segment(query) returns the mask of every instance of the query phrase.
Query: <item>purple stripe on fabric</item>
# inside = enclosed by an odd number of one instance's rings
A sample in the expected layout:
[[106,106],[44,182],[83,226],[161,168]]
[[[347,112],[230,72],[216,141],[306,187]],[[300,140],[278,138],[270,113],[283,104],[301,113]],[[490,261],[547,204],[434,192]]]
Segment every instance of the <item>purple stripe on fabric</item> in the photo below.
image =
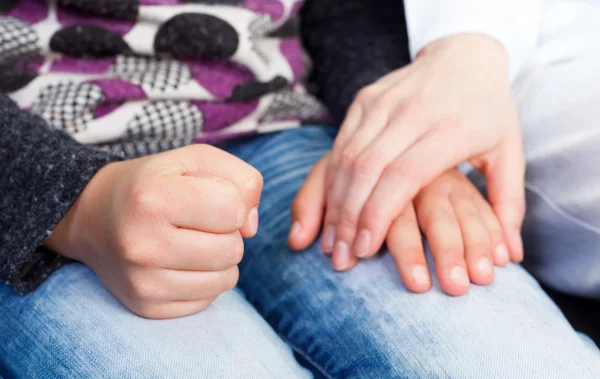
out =
[[35,24],[47,18],[49,12],[48,5],[43,2],[38,1],[34,0],[21,0],[20,2],[14,9],[7,13],[7,15],[17,18],[26,22],[30,24]]
[[238,103],[221,103],[199,102],[191,102],[200,109],[204,117],[204,121],[202,129],[203,132],[215,132],[231,125],[241,120],[251,114],[258,106],[258,101],[252,101],[254,102]]
[[120,102],[128,100],[141,99],[146,99],[147,95],[141,87],[127,81],[117,78],[113,78],[109,79],[102,79],[90,81],[92,83],[98,86],[103,91],[105,98],[105,102]]
[[50,70],[52,72],[62,72],[88,74],[99,74],[106,73],[116,60],[115,58],[99,59],[78,59],[70,57],[61,57],[52,63]]
[[254,78],[254,76],[250,71],[243,67],[229,62],[217,61],[209,61],[187,60],[184,63],[188,65],[194,79],[214,96],[218,98],[228,98],[231,94],[234,88],[238,85]]
[[83,14],[72,10],[61,8],[57,8],[57,16],[58,20],[64,27],[81,24],[82,25],[93,25],[105,28],[123,36],[131,30],[135,23],[135,21],[104,18]]
[[118,108],[124,103],[122,102],[114,102],[112,103],[102,103],[98,105],[95,111],[94,118],[97,119],[105,116],[111,113]]
[[215,144],[227,140],[231,140],[237,138],[255,135],[258,134],[258,130],[251,130],[251,131],[231,133],[229,134],[225,133],[221,134],[220,133],[201,136],[194,139],[194,143],[198,143]]
[[269,15],[273,21],[278,21],[283,17],[285,8],[281,2],[277,0],[246,0],[244,6],[248,9],[257,13],[261,13]]
[[295,38],[288,38],[280,40],[280,48],[281,52],[291,66],[294,76],[296,80],[302,79],[306,72],[306,67],[303,56],[303,51],[299,39]]

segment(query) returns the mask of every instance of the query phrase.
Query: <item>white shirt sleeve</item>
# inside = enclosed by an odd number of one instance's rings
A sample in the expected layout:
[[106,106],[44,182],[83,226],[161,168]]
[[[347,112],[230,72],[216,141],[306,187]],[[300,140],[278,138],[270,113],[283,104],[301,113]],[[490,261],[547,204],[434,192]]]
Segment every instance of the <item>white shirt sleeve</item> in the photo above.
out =
[[413,59],[428,44],[438,39],[457,34],[466,33],[482,33],[496,39],[506,48],[509,57],[510,75],[511,82],[515,79],[523,68],[524,64],[536,45],[542,16],[542,4],[544,0],[404,0],[411,53]]

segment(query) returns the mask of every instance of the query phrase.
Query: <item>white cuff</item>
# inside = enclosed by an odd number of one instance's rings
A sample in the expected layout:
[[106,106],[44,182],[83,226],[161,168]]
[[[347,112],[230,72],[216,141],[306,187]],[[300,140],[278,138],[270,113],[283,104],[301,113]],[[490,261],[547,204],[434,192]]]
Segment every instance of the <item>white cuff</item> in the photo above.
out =
[[499,41],[507,49],[509,60],[509,74],[511,82],[518,76],[537,42],[538,32],[542,9],[542,0],[404,0],[405,6],[411,54],[413,59],[427,45],[436,40],[456,34],[469,33],[476,33],[485,34]]

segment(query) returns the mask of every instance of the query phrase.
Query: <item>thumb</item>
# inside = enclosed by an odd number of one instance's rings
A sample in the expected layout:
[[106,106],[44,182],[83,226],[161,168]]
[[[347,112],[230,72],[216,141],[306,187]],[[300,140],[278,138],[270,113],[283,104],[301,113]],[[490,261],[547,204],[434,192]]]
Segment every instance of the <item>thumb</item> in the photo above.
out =
[[292,206],[292,223],[288,242],[290,247],[295,250],[304,250],[315,241],[321,227],[325,211],[326,197],[326,177],[330,154],[329,152],[315,165],[307,177],[304,183],[295,197]]
[[502,227],[505,238],[509,246],[511,260],[515,262],[521,262],[524,256],[521,229],[526,210],[525,189],[525,171],[526,165],[520,138],[515,139],[508,139],[499,146],[496,158],[487,164],[483,171],[487,182],[488,199]]

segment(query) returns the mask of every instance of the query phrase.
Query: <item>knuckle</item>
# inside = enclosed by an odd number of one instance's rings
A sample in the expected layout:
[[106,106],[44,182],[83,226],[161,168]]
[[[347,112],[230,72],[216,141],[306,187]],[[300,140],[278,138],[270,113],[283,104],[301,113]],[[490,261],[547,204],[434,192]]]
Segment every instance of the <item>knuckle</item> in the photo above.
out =
[[128,307],[130,310],[137,315],[143,318],[150,319],[159,319],[163,318],[161,309],[159,305],[146,302],[137,302]]
[[143,214],[147,216],[154,215],[162,209],[164,202],[161,197],[156,184],[151,182],[143,182],[135,185],[131,191],[131,205],[134,212]]
[[261,192],[264,184],[264,180],[262,174],[255,168],[250,166],[252,171],[253,172],[249,175],[244,184],[246,193],[245,194],[255,195],[259,195]]
[[208,152],[216,148],[212,146],[207,144],[193,144],[185,147],[182,149],[189,149],[194,155],[203,156]]
[[133,298],[143,303],[160,297],[164,290],[152,280],[146,277],[136,273],[137,274],[132,274],[129,278],[129,285],[131,289],[131,294]]
[[372,84],[365,87],[359,91],[356,97],[356,101],[361,105],[365,105],[371,102],[374,97],[376,97],[379,92],[379,90],[376,85]]
[[215,196],[214,202],[215,201],[219,216],[227,225],[231,225],[234,228],[241,228],[245,223],[246,206],[240,196],[236,189],[228,187],[224,187],[221,192],[221,196]]
[[398,97],[393,91],[388,91],[377,98],[374,102],[372,109],[373,113],[378,114],[387,114],[394,110],[395,106],[398,101]]
[[420,172],[418,168],[415,164],[409,163],[402,163],[398,164],[394,164],[389,166],[384,170],[384,175],[394,178],[395,181],[402,181],[409,189],[413,190],[417,190],[421,187],[421,183]]
[[116,245],[117,251],[124,260],[129,263],[138,264],[139,261],[143,259],[143,249],[140,245],[139,238],[137,238],[136,233],[125,231],[117,236],[115,243]]
[[232,247],[229,250],[228,258],[226,263],[233,266],[238,264],[242,261],[244,253],[244,243],[242,238],[240,234],[236,232],[236,236],[233,239]]
[[415,93],[411,97],[404,101],[402,107],[405,111],[410,112],[414,114],[421,115],[425,112],[429,111],[431,108],[427,106],[427,101],[426,96],[422,93]]
[[340,157],[339,164],[340,168],[345,169],[351,169],[358,154],[358,148],[355,143],[349,142],[343,149]]
[[338,220],[338,228],[344,230],[351,230],[356,229],[358,221],[356,216],[350,211],[349,210],[345,208],[341,210]]
[[239,270],[238,266],[235,266],[230,269],[228,269],[226,274],[222,282],[223,288],[223,292],[233,289],[236,286],[239,279]]
[[353,167],[353,174],[357,175],[360,178],[380,174],[385,164],[384,159],[381,153],[376,151],[367,151],[359,156],[355,161]]

